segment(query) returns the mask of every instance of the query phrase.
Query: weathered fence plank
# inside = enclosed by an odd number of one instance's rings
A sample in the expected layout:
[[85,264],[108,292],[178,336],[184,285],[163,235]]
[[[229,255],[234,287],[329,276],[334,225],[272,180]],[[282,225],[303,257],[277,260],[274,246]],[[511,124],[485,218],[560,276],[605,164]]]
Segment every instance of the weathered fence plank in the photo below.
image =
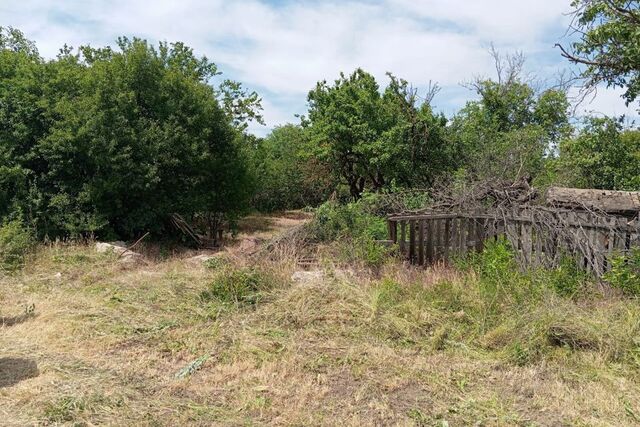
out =
[[419,221],[418,219],[418,265],[424,265],[424,219],[420,219]]
[[454,214],[431,213],[390,216],[388,226],[390,241],[398,244],[401,254],[415,264],[423,265],[441,261],[448,262],[452,257],[483,249],[486,240],[505,236],[511,245],[522,268],[541,266],[555,267],[563,256],[573,257],[578,267],[601,277],[610,267],[612,257],[629,252],[630,247],[640,247],[640,219],[610,216],[606,217],[592,213],[558,209],[514,209],[509,211],[460,213]]

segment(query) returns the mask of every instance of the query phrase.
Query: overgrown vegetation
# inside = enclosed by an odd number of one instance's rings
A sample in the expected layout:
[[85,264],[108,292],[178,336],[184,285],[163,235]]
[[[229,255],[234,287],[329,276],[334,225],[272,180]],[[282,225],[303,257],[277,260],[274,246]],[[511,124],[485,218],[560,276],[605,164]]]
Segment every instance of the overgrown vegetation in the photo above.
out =
[[[603,362],[620,363],[636,373],[640,368],[637,353],[640,349],[636,337],[640,330],[640,308],[635,301],[615,301],[599,303],[587,286],[589,278],[578,273],[568,264],[553,270],[540,270],[518,273],[514,257],[506,242],[500,241],[489,245],[485,251],[466,260],[464,265],[471,269],[460,278],[442,281],[429,288],[418,282],[409,284],[387,279],[380,282],[377,299],[378,313],[386,323],[385,312],[405,319],[412,324],[413,334],[401,338],[414,343],[424,339],[434,348],[439,350],[464,344],[519,366],[547,361],[579,358],[584,354],[597,354]],[[380,328],[386,334],[397,334],[399,330],[390,330],[390,326],[381,324]]]
[[[389,73],[386,87],[361,68],[330,83],[321,80],[308,94],[309,111],[298,123],[277,127],[263,139],[246,133],[248,120],[261,121],[259,96],[237,82],[221,79],[216,65],[179,42],[153,45],[139,39],[119,38],[116,48],[64,47],[55,59],[44,59],[19,30],[0,27],[0,328],[0,388],[11,387],[0,399],[7,424],[245,425],[254,424],[311,425],[618,425],[640,423],[640,248],[610,259],[611,267],[599,284],[567,257],[556,268],[521,270],[507,241],[497,240],[449,266],[412,267],[396,256],[397,248],[387,242],[386,214],[429,205],[441,188],[461,192],[473,182],[504,181],[551,185],[640,190],[640,131],[623,126],[623,118],[585,118],[581,125],[571,119],[566,86],[541,84],[525,76],[522,54],[504,56],[492,49],[498,75],[476,79],[468,86],[478,96],[449,118],[431,106],[437,84],[421,95],[410,83]],[[625,100],[635,102],[638,92],[636,1],[573,1],[581,37],[564,56],[588,66],[581,74],[589,88],[600,82],[625,88]],[[213,237],[223,223],[231,224],[251,208],[266,212],[299,208],[313,210],[313,219],[290,219],[275,237],[271,216],[252,215],[252,228],[226,238],[225,254],[197,254],[183,247],[160,247],[152,238],[139,244],[142,261],[124,262],[114,254],[98,255],[82,238],[131,239],[149,231],[156,237],[169,237],[169,214],[180,213],[200,232]],[[32,251],[38,239],[50,242]]]
[[38,252],[21,275],[2,276],[2,305],[3,323],[18,317],[24,301],[34,302],[37,314],[6,327],[0,341],[5,360],[35,359],[39,369],[0,398],[10,424],[58,423],[197,424],[310,424],[333,425],[350,420],[383,424],[403,422],[466,424],[565,424],[576,423],[633,424],[640,409],[638,342],[640,310],[636,301],[626,298],[604,298],[589,292],[587,278],[574,278],[570,270],[522,272],[513,269],[513,253],[504,242],[494,243],[483,253],[461,261],[457,269],[412,269],[392,260],[372,272],[334,263],[333,251],[322,251],[323,279],[292,282],[293,264],[268,257],[230,258],[198,268],[179,256],[154,260],[150,251],[148,264],[126,268],[86,247],[54,245]]
[[640,297],[640,248],[632,248],[628,255],[619,255],[613,258],[611,269],[605,274],[605,280],[613,287],[621,290],[626,294],[631,296]]
[[108,238],[130,238],[147,231],[163,233],[170,213],[177,212],[188,218],[201,215],[211,225],[218,216],[231,216],[246,209],[251,190],[243,148],[243,124],[247,117],[256,117],[257,96],[226,80],[215,88],[211,82],[219,73],[216,66],[204,57],[198,57],[183,43],[162,43],[155,48],[143,40],[120,38],[116,49],[81,47],[76,53],[65,47],[55,60],[43,60],[33,45],[18,30],[0,28],[0,217],[19,216],[41,237],[73,237],[95,235]]
[[201,299],[205,302],[215,302],[223,305],[244,306],[257,304],[263,298],[265,293],[274,287],[274,279],[270,277],[264,272],[254,269],[247,268],[241,269],[224,267],[218,271],[207,289],[200,294]]

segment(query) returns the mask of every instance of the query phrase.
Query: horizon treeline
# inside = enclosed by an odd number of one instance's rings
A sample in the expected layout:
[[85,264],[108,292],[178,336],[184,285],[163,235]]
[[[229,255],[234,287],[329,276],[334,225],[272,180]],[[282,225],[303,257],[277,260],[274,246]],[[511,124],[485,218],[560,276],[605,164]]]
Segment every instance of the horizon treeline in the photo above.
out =
[[64,47],[55,59],[43,60],[34,44],[15,28],[0,28],[0,222],[16,220],[33,229],[40,238],[89,236],[129,239],[149,230],[159,236],[170,232],[169,214],[178,213],[212,235],[223,221],[230,222],[250,210],[268,211],[316,206],[330,198],[358,200],[365,192],[395,192],[407,189],[428,190],[437,185],[460,186],[473,181],[527,177],[536,186],[560,185],[622,190],[640,190],[640,132],[614,117],[584,117],[577,125],[572,118],[565,88],[541,88],[522,76],[524,57],[493,55],[500,71],[494,78],[477,78],[469,86],[478,96],[450,118],[433,110],[431,102],[438,92],[437,84],[421,94],[408,82],[390,73],[385,88],[363,69],[340,75],[333,82],[321,81],[308,93],[308,110],[299,123],[279,126],[263,139],[247,133],[248,121],[262,122],[260,97],[234,81],[222,79],[215,64],[181,43],[152,45],[144,40],[119,38],[116,48]]

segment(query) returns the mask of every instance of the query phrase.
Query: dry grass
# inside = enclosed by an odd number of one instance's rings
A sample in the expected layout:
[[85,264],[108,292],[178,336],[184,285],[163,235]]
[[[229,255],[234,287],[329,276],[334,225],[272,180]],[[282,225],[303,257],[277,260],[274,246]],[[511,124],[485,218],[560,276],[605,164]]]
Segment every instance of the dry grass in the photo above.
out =
[[[469,339],[458,339],[455,328],[465,323],[465,313],[439,311],[416,296],[395,303],[383,285],[387,280],[403,284],[421,283],[426,288],[468,280],[458,273],[441,267],[421,272],[392,262],[373,274],[363,270],[339,270],[325,259],[326,280],[295,284],[288,280],[296,265],[281,258],[254,260],[232,255],[213,269],[187,263],[187,252],[157,259],[146,265],[123,267],[111,257],[95,254],[89,246],[41,248],[22,273],[0,279],[0,314],[6,319],[20,319],[0,327],[0,424],[11,426],[36,425],[349,425],[633,425],[640,422],[640,392],[636,370],[588,345],[561,346],[546,358],[521,367],[514,365],[488,346],[474,346]],[[254,268],[270,280],[258,304],[232,305],[201,300],[201,292],[228,270]],[[572,330],[570,324],[557,323],[554,330],[559,340],[586,335]],[[202,366],[184,379],[176,378],[176,373],[204,355]],[[500,333],[495,332],[482,340],[500,340]],[[24,310],[34,303],[34,316]]]

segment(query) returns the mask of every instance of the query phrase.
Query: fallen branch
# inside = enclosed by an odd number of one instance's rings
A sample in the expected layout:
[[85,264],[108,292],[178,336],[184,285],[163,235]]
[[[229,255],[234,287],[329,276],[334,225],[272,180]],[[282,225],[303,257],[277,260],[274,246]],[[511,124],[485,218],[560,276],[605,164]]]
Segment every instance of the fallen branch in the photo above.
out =
[[126,252],[130,251],[136,246],[145,238],[151,233],[147,232],[141,237],[140,237],[137,241],[120,253],[117,259],[120,259]]

